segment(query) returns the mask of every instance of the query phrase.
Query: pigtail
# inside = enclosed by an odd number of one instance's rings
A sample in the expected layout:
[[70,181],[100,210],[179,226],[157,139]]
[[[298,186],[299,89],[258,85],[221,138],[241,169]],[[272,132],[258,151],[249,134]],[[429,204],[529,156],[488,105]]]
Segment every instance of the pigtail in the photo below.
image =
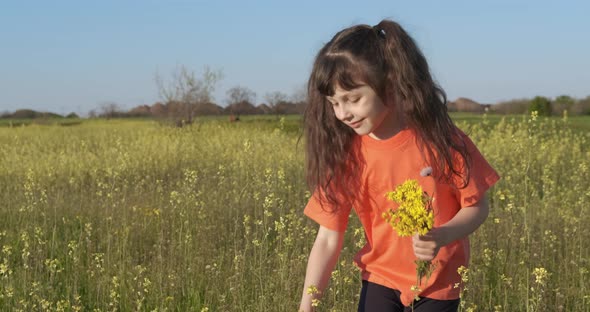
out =
[[[409,126],[418,132],[429,158],[435,161],[436,172],[440,173],[439,178],[450,183],[454,180],[453,176],[461,177],[462,181],[461,189],[469,183],[471,159],[464,141],[450,117],[447,110],[447,100],[445,92],[432,78],[427,61],[415,42],[399,24],[388,20],[384,20],[375,26],[376,30],[383,35],[383,53],[387,69],[387,83],[392,91],[397,93],[397,100]],[[463,165],[459,167],[454,160],[453,151],[456,151],[463,160]]]

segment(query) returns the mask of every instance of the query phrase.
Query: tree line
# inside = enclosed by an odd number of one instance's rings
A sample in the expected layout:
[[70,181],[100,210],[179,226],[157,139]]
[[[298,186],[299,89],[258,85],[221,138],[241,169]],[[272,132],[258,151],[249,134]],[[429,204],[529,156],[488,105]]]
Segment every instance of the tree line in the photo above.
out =
[[515,99],[507,101],[503,101],[495,104],[480,104],[470,99],[464,98],[460,98],[447,104],[449,112],[463,112],[482,113],[487,112],[497,114],[522,114],[529,113],[533,111],[537,111],[539,115],[543,116],[560,115],[564,114],[564,111],[571,115],[590,115],[590,96],[581,99],[577,99],[567,95],[561,95],[552,99],[548,97],[538,96],[531,99],[529,98]]
[[[215,89],[216,85],[223,76],[220,70],[215,71],[206,66],[200,78],[185,66],[180,66],[166,79],[157,73],[155,80],[161,100],[151,105],[140,105],[128,110],[123,110],[116,102],[106,102],[87,113],[89,118],[124,118],[133,117],[164,118],[172,120],[178,123],[192,123],[197,116],[218,115],[231,115],[234,121],[241,115],[257,115],[272,114],[276,115],[297,114],[302,114],[306,104],[306,90],[302,88],[296,91],[290,97],[280,91],[264,94],[264,102],[255,105],[257,96],[255,92],[244,86],[235,86],[226,91],[226,106],[220,106],[212,101],[212,94]],[[573,115],[590,115],[590,96],[582,99],[576,99],[567,95],[562,95],[552,99],[540,96],[530,99],[518,99],[492,104],[481,104],[469,99],[461,98],[447,103],[449,112],[465,112],[480,113],[487,112],[501,114],[520,114],[535,111],[544,116],[561,115],[565,111]],[[35,111],[28,109],[21,109],[14,112],[5,112],[0,114],[0,118],[53,118],[57,117],[78,118],[77,114],[73,113],[63,116],[53,113]]]

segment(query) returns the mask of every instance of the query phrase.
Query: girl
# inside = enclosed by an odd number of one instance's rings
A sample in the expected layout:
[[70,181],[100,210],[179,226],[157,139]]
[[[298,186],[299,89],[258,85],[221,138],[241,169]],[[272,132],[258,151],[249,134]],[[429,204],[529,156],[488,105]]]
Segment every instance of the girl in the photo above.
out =
[[[454,125],[447,112],[445,92],[432,80],[426,60],[411,37],[395,21],[383,20],[377,26],[358,25],[340,31],[318,52],[308,84],[308,104],[305,114],[307,181],[314,192],[303,212],[319,224],[319,230],[309,257],[300,311],[312,311],[311,300],[322,295],[340,252],[350,211],[353,207],[363,226],[367,243],[356,255],[354,261],[361,271],[363,280],[358,311],[407,311],[412,304],[415,311],[456,311],[459,304],[459,289],[454,286],[461,281],[457,269],[468,264],[469,257],[468,235],[477,229],[487,217],[489,208],[484,194],[499,178],[468,137]],[[433,197],[435,220],[433,229],[424,236],[400,237],[382,217],[382,213],[393,207],[393,203],[385,198],[385,194],[408,179],[417,179],[426,193]],[[415,294],[410,288],[417,283],[415,259],[430,260],[436,265],[433,274],[420,285],[419,300],[414,301]],[[319,293],[311,296],[305,291],[311,286],[317,286]]]

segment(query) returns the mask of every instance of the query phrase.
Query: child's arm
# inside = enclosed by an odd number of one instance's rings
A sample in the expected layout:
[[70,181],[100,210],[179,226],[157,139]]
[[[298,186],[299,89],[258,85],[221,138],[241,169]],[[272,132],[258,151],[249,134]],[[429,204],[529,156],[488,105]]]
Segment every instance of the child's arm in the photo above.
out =
[[[317,236],[309,256],[304,286],[302,297],[299,310],[307,312],[313,310],[312,303],[312,299],[320,298],[329,281],[333,269],[338,259],[343,243],[344,232],[339,232],[328,229],[322,226],[320,226]],[[313,285],[319,290],[319,294],[311,295],[307,293],[307,289]]]
[[437,228],[433,228],[430,232],[422,236],[414,235],[413,240],[414,253],[418,259],[428,261],[435,258],[440,248],[456,240],[467,236],[476,230],[486,219],[489,213],[489,208],[487,199],[484,195],[482,199],[472,206],[460,209],[456,215],[448,222]]

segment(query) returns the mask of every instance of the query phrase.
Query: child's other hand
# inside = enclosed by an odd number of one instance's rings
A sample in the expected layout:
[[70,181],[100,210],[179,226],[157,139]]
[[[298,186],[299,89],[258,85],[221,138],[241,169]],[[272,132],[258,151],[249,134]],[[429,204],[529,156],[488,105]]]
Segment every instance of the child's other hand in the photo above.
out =
[[445,240],[445,236],[443,228],[432,228],[428,233],[424,235],[420,235],[416,234],[412,237],[413,241],[413,248],[415,256],[420,260],[429,261],[434,259],[442,246],[446,245]]

